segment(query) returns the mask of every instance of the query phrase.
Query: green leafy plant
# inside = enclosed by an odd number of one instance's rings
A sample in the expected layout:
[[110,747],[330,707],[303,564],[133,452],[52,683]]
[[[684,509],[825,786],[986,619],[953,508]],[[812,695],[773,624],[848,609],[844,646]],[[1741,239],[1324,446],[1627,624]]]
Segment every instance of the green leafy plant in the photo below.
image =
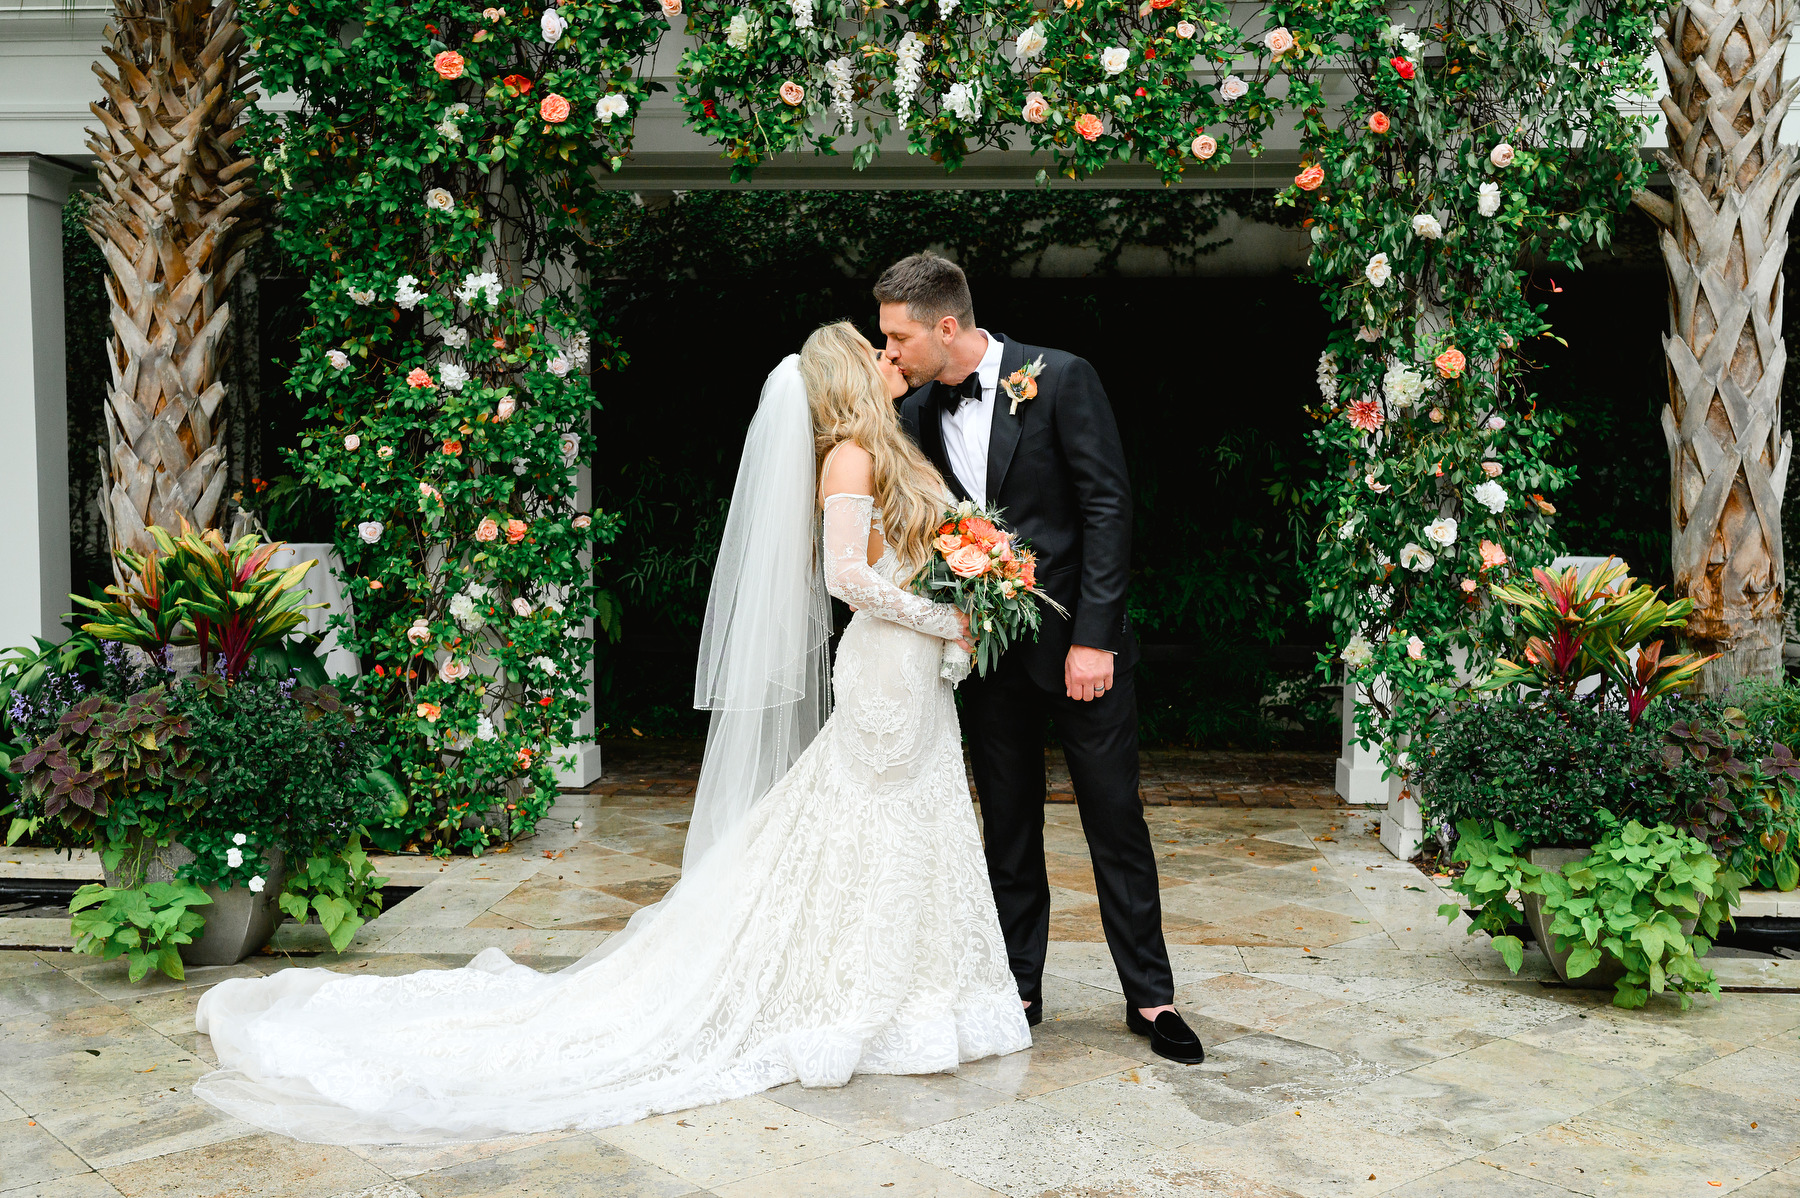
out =
[[[1626,1008],[1643,1007],[1650,994],[1674,992],[1685,1010],[1694,991],[1719,993],[1714,974],[1699,964],[1736,901],[1742,878],[1719,862],[1702,842],[1669,825],[1610,820],[1606,832],[1585,859],[1559,873],[1532,865],[1522,853],[1525,840],[1503,823],[1461,822],[1453,858],[1467,867],[1450,885],[1477,908],[1468,934],[1485,933],[1513,973],[1523,966],[1523,943],[1512,931],[1524,918],[1512,895],[1541,895],[1545,922],[1559,944],[1574,943],[1567,965],[1570,977],[1585,976],[1608,957],[1619,961],[1625,972],[1615,986],[1614,1004]],[[1460,903],[1441,904],[1439,914],[1452,922],[1464,913]],[[1695,920],[1696,935],[1684,934],[1682,920]]]
[[1663,659],[1664,640],[1649,640],[1654,633],[1681,628],[1695,607],[1691,598],[1667,604],[1658,599],[1659,589],[1634,584],[1622,563],[1611,558],[1583,575],[1573,566],[1557,575],[1539,567],[1532,570],[1532,586],[1493,584],[1491,593],[1511,610],[1522,632],[1521,664],[1501,657],[1483,689],[1523,686],[1532,691],[1572,698],[1582,680],[1598,674],[1601,682],[1593,701],[1604,701],[1607,687],[1615,688],[1624,698],[1627,714],[1633,726],[1652,701],[1689,685],[1713,656],[1686,654]]
[[382,906],[380,889],[389,879],[374,874],[373,867],[361,845],[360,834],[353,832],[345,845],[292,862],[284,890],[278,901],[282,911],[300,922],[316,915],[334,949],[341,952],[364,922],[378,914]]
[[[1666,824],[1648,828],[1633,819],[1611,829],[1583,861],[1560,872],[1542,870],[1537,878],[1549,931],[1576,944],[1567,962],[1570,977],[1583,976],[1608,956],[1619,961],[1626,971],[1616,984],[1615,1005],[1627,1008],[1643,1007],[1649,995],[1673,991],[1686,1010],[1692,992],[1720,993],[1714,973],[1699,964],[1737,900],[1742,878],[1717,860],[1703,842]],[[1684,934],[1683,919],[1696,920],[1696,935]]]
[[1673,722],[1664,734],[1659,760],[1672,792],[1683,798],[1674,811],[1691,835],[1703,840],[1747,880],[1763,887],[1787,891],[1800,885],[1800,762],[1786,744],[1772,738],[1766,718],[1755,722],[1740,708],[1701,702],[1687,717]]
[[193,754],[186,740],[192,729],[186,717],[171,704],[166,686],[155,686],[121,702],[102,696],[89,697],[68,710],[58,721],[56,731],[17,762],[16,771],[24,775],[26,792],[40,803],[44,814],[80,831],[92,830],[102,823],[113,829],[141,824],[148,831],[161,822],[179,785],[202,778],[207,761]]
[[167,576],[169,550],[163,545],[168,536],[159,529],[150,529],[163,552],[150,556],[122,546],[115,554],[116,570],[123,581],[107,586],[104,593],[113,598],[104,601],[78,595],[70,596],[77,604],[95,611],[99,617],[82,626],[82,631],[97,639],[132,646],[148,651],[158,651],[187,638],[181,629],[186,616],[181,607],[179,582]]
[[136,887],[108,887],[92,883],[78,889],[70,904],[76,951],[112,960],[122,955],[129,961],[129,980],[136,984],[154,967],[176,981],[185,979],[178,946],[192,942],[204,925],[204,916],[195,909],[213,902],[198,886],[179,880]]
[[196,534],[186,527],[177,539],[154,525],[147,530],[164,552],[163,573],[181,584],[178,606],[201,648],[201,671],[208,672],[215,639],[228,681],[242,675],[255,651],[285,644],[288,635],[305,623],[305,609],[324,604],[305,605],[306,591],[298,585],[317,561],[309,559],[282,570],[269,569],[266,563],[284,546],[249,533],[228,545],[217,528]]

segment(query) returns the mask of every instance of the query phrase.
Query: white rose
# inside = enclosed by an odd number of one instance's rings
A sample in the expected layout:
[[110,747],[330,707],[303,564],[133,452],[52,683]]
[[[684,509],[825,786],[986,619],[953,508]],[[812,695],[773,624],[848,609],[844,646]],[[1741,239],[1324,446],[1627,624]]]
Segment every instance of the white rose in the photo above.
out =
[[1400,41],[1408,32],[1406,28],[1398,24],[1390,23],[1383,32],[1382,37],[1383,41],[1390,44]]
[[532,665],[546,674],[553,677],[557,676],[559,672],[555,662],[545,656],[539,656],[531,660]]
[[466,368],[454,363],[445,363],[439,369],[439,381],[444,388],[450,391],[460,391],[469,380],[470,376]]
[[1423,658],[1425,645],[1422,640],[1416,634],[1408,637],[1406,644],[1407,654],[1410,659],[1419,660]]
[[1372,285],[1378,288],[1384,286],[1393,273],[1388,257],[1385,253],[1378,253],[1371,257],[1365,267],[1365,276]]
[[750,24],[745,14],[741,11],[733,15],[727,27],[726,38],[727,45],[734,49],[742,50],[747,47],[750,39]]
[[1498,185],[1493,182],[1483,182],[1478,189],[1477,203],[1478,211],[1483,217],[1493,217],[1501,206],[1501,193]]
[[1485,475],[1489,478],[1497,478],[1502,472],[1502,467],[1499,462],[1490,460],[1481,462],[1481,467]]
[[418,617],[405,633],[407,638],[413,645],[421,645],[431,638],[428,620],[424,617]]
[[438,187],[428,191],[425,198],[426,208],[437,211],[449,211],[454,208],[455,204],[454,198],[448,190]]
[[453,326],[447,326],[439,330],[440,337],[447,348],[456,349],[465,347],[469,340],[469,332],[464,328]]
[[1423,41],[1419,34],[1410,30],[1403,33],[1400,37],[1399,42],[1406,56],[1415,59],[1420,57],[1423,47]]
[[568,23],[553,6],[544,10],[540,20],[540,31],[543,41],[548,45],[553,45],[561,38],[568,27]]
[[443,661],[439,667],[440,677],[449,682],[457,682],[466,677],[472,672],[472,668],[466,660],[450,657]]
[[463,140],[460,128],[453,122],[446,120],[436,125],[435,130],[439,135],[450,141],[459,143]]
[[246,844],[248,839],[247,834],[240,832],[233,835],[232,844],[239,846]]
[[360,306],[368,306],[375,300],[375,292],[371,289],[361,289],[351,288],[349,294],[351,299]]
[[1400,565],[1418,572],[1429,571],[1435,564],[1435,556],[1416,543],[1408,542],[1400,551]]
[[614,93],[603,97],[596,103],[596,115],[603,123],[608,124],[616,117],[626,116],[628,112],[628,102],[624,94]]
[[1351,636],[1341,651],[1340,655],[1345,664],[1353,669],[1363,667],[1373,658],[1373,644],[1359,632]]
[[1424,527],[1424,532],[1427,540],[1441,547],[1449,547],[1455,544],[1458,534],[1457,520],[1450,517],[1441,517]]
[[1176,33],[1179,38],[1184,39],[1190,39],[1196,31],[1196,27],[1190,22],[1184,20],[1178,23],[1176,27]]
[[574,517],[572,521],[572,526],[576,529],[585,529],[591,525],[591,517],[587,514],[583,513]]
[[227,849],[226,857],[228,868],[236,868],[242,865],[244,859],[241,850],[235,846]]
[[350,364],[350,360],[347,354],[340,349],[331,349],[326,352],[326,358],[329,364],[338,371],[342,371],[348,368]]
[[1042,53],[1047,44],[1047,38],[1038,25],[1034,24],[1025,29],[1016,40],[1015,51],[1017,59],[1022,62],[1032,60]]
[[494,418],[495,422],[504,422],[512,416],[516,409],[516,402],[512,397],[508,396],[501,399],[496,406]]
[[1490,479],[1474,488],[1472,494],[1474,499],[1491,513],[1498,513],[1506,506],[1507,496],[1504,488],[1497,482]]
[[1498,144],[1490,151],[1489,159],[1493,166],[1503,169],[1509,167],[1514,162],[1515,150],[1509,143],[1503,142]]
[[476,738],[485,741],[492,741],[496,735],[496,729],[491,719],[484,714],[478,717],[475,733]]
[[1504,428],[1506,424],[1505,419],[1498,415],[1491,415],[1485,423],[1485,427],[1491,431],[1498,431]]
[[572,432],[562,434],[559,442],[562,455],[566,464],[573,464],[580,451],[580,439],[578,435]]
[[1129,50],[1124,47],[1109,47],[1102,52],[1101,59],[1101,65],[1108,75],[1116,75],[1123,72],[1127,68],[1129,61]]
[[379,521],[368,521],[358,524],[359,537],[366,543],[371,544],[378,542],[384,532],[384,524]]
[[410,274],[398,278],[396,285],[396,303],[404,310],[410,310],[427,297],[425,293],[418,289],[418,279]]
[[259,893],[263,891],[266,885],[265,880],[262,876],[256,876],[251,878],[248,884],[248,888],[254,893]]
[[1443,231],[1441,224],[1435,216],[1430,214],[1418,214],[1413,217],[1411,222],[1412,230],[1415,235],[1424,239],[1436,240],[1442,237]]
[[516,615],[523,617],[528,617],[533,613],[533,608],[530,602],[521,596],[513,600],[511,606]]
[[359,449],[361,442],[360,436],[355,434],[351,434],[344,437],[343,444],[346,451],[353,452]]
[[1231,102],[1243,97],[1249,90],[1246,82],[1234,74],[1227,76],[1219,86],[1219,93],[1226,102]]
[[1296,40],[1291,32],[1285,27],[1279,27],[1267,32],[1264,37],[1264,44],[1273,56],[1280,57],[1295,48]]
[[547,369],[555,376],[560,378],[568,375],[572,368],[572,363],[566,355],[559,353],[547,363]]
[[1381,483],[1376,480],[1372,471],[1365,473],[1365,482],[1368,487],[1377,494],[1384,494],[1392,488],[1390,484]]

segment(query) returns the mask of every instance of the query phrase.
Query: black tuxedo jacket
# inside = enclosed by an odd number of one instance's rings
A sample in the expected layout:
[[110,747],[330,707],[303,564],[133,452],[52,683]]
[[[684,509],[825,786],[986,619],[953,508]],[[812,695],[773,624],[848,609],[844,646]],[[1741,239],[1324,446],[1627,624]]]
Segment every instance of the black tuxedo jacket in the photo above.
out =
[[[1125,458],[1111,407],[1094,369],[1082,357],[1002,338],[1001,380],[1042,354],[1037,396],[1021,402],[1015,415],[1003,388],[996,391],[989,443],[986,482],[987,499],[1036,551],[1038,585],[1070,612],[1066,619],[1047,607],[1039,639],[1009,649],[1004,665],[1019,661],[1041,687],[1062,693],[1064,661],[1071,643],[1115,652],[1117,670],[1131,667],[1138,655],[1126,616],[1133,509]],[[960,500],[970,498],[947,461],[940,421],[941,404],[959,402],[952,389],[934,382],[916,389],[901,401],[901,420]]]

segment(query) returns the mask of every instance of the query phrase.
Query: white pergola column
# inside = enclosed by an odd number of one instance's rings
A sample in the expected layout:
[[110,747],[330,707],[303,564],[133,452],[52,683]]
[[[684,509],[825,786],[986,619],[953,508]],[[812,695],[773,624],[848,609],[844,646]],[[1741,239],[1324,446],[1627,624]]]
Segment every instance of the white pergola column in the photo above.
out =
[[[589,740],[557,750],[556,779],[558,786],[566,788],[586,787],[599,779],[603,771],[601,746]],[[590,430],[582,440],[582,463],[577,472],[577,511],[589,511],[593,505],[592,467],[589,458],[592,434]],[[576,735],[582,738],[592,738],[596,729],[595,704],[597,700],[596,662],[591,661],[586,668],[587,709],[576,725]],[[584,622],[581,634],[592,640],[599,633],[592,619]],[[592,552],[584,552],[580,559],[592,580]]]
[[1347,803],[1365,805],[1380,805],[1389,802],[1391,794],[1390,780],[1383,779],[1384,769],[1378,749],[1357,744],[1355,709],[1363,694],[1363,689],[1359,684],[1345,683],[1343,687],[1341,749],[1336,765],[1336,792]]
[[64,303],[61,211],[76,170],[36,154],[0,154],[0,373],[5,399],[0,401],[0,556],[6,575],[0,586],[0,648],[31,644],[31,638],[60,639],[61,617],[71,609]]

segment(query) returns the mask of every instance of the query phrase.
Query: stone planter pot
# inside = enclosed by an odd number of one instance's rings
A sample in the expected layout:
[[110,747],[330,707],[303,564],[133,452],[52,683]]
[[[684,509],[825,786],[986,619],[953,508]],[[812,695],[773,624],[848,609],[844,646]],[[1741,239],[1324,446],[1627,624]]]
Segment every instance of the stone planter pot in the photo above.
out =
[[[1560,951],[1553,948],[1554,937],[1548,930],[1548,921],[1543,914],[1543,897],[1535,894],[1526,894],[1522,896],[1526,920],[1538,945],[1550,962],[1559,979],[1571,987],[1611,991],[1625,972],[1623,965],[1610,955],[1603,953],[1601,961],[1585,975],[1572,979],[1568,976],[1567,963],[1573,951],[1573,944]],[[1581,861],[1589,855],[1590,847],[1531,848],[1527,856],[1531,864],[1560,874],[1564,868]],[[1682,924],[1683,933],[1691,936],[1696,924],[1695,920],[1684,920]]]
[[[199,910],[206,920],[200,936],[192,943],[178,946],[178,952],[185,966],[233,965],[266,946],[282,916],[277,903],[285,878],[285,860],[281,849],[268,849],[263,856],[265,888],[258,894],[241,885],[225,890],[210,885],[201,888],[214,902]],[[153,849],[148,845],[134,857],[129,854],[120,863],[120,871],[106,871],[105,880],[108,887],[174,880],[177,869],[195,859],[195,854],[184,845],[177,843]]]

